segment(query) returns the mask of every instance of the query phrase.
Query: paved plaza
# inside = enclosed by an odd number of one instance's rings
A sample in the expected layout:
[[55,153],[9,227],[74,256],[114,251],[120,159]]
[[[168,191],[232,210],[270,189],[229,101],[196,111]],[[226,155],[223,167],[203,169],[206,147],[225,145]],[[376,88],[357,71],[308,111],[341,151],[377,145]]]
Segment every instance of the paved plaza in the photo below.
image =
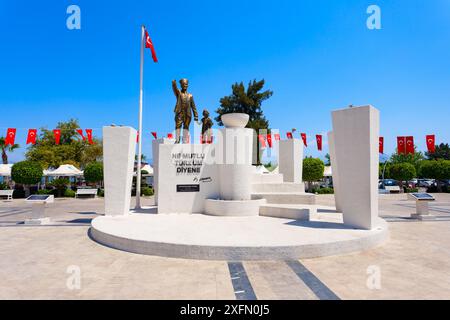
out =
[[[431,204],[431,213],[440,217],[438,221],[421,222],[408,218],[415,211],[414,203],[402,195],[380,195],[380,215],[389,222],[390,240],[382,246],[360,253],[294,261],[207,261],[166,258],[128,253],[102,246],[89,238],[90,221],[104,212],[103,199],[58,199],[47,209],[52,221],[52,226],[26,226],[21,223],[31,215],[31,208],[22,200],[0,201],[0,299],[337,299],[450,299],[450,194],[437,194],[435,203]],[[332,206],[334,201],[333,195],[318,196],[318,204]],[[73,284],[73,276],[80,273],[79,286]],[[153,198],[145,198],[144,205],[153,205]]]

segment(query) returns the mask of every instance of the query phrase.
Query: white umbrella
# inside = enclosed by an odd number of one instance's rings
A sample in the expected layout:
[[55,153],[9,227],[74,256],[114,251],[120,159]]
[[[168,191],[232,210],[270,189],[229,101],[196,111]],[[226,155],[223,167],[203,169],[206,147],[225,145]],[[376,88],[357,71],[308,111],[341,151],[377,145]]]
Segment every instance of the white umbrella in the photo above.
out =
[[82,176],[84,172],[78,169],[74,166],[69,164],[65,164],[63,165],[62,165],[56,169],[51,171],[47,170],[44,170],[44,175],[51,176],[62,176],[69,177]]
[[[143,176],[152,176],[154,175],[154,171],[152,167],[148,164],[145,164],[145,165],[141,167],[141,172],[144,171],[148,172],[148,174],[143,174]],[[138,173],[134,172],[134,176],[138,175],[136,174]]]
[[11,176],[11,169],[13,165],[14,164],[0,164],[0,176],[3,176],[7,177]]

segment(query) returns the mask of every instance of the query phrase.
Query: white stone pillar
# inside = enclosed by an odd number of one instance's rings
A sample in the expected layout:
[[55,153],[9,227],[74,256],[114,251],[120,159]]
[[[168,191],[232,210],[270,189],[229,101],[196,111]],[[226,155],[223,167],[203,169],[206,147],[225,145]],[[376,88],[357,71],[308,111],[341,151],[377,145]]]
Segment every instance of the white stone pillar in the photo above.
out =
[[105,126],[103,129],[103,152],[104,174],[105,202],[105,214],[112,216],[128,214],[130,209],[131,193],[135,156],[137,132],[134,128],[128,127],[119,127]]
[[[158,205],[159,185],[159,146],[162,144],[174,144],[175,140],[173,139],[164,138],[160,138],[152,141],[152,147],[153,169],[154,174],[153,178],[153,182],[154,196],[155,205]],[[171,159],[167,159],[167,161],[171,161]]]
[[222,200],[251,200],[251,185],[253,169],[252,165],[253,147],[253,129],[243,128],[227,128],[219,130],[219,138],[218,145],[222,152],[219,159],[220,196]]
[[330,158],[332,173],[333,184],[335,203],[336,209],[338,212],[342,212],[341,200],[340,191],[340,186],[339,171],[336,157],[335,152],[335,147],[334,139],[332,131],[328,132],[328,138],[329,150]]
[[335,158],[337,159],[338,167],[340,194],[344,223],[358,228],[367,229],[371,229],[375,228],[378,215],[378,182],[379,160],[378,150],[379,146],[379,111],[371,106],[365,106],[342,109],[332,112],[333,132],[335,151]]
[[303,157],[304,148],[302,140],[296,139],[288,139],[279,141],[279,160],[278,158],[279,173],[283,174],[284,182],[302,183]]

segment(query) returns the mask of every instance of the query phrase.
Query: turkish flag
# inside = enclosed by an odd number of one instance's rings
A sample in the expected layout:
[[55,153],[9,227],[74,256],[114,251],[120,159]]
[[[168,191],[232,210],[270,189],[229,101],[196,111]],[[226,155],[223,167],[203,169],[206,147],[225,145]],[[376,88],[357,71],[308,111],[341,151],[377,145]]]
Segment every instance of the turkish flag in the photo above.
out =
[[15,144],[16,128],[8,128],[5,140],[5,146],[12,145],[14,145]]
[[172,133],[168,133],[167,136],[168,139],[173,139],[173,134]]
[[414,138],[413,136],[410,136],[406,137],[406,154],[413,154],[415,153],[414,142]]
[[267,134],[267,135],[266,137],[269,148],[272,148],[272,138],[271,134]]
[[429,154],[430,153],[435,153],[435,147],[436,149],[435,140],[435,135],[427,135],[426,138],[427,146]]
[[379,137],[379,152],[380,154],[384,154],[384,137]]
[[61,132],[61,130],[59,129],[54,129],[53,132],[54,134],[55,144],[58,145],[60,144]]
[[261,148],[266,148],[266,144],[265,140],[264,135],[258,135],[258,137],[260,142]]
[[406,137],[397,137],[397,153],[400,154],[406,154]]
[[301,137],[303,141],[305,147],[307,147],[307,137],[306,133],[301,133]]
[[92,144],[90,145],[94,144],[92,132],[92,129],[86,129],[86,131],[85,129],[86,133],[89,144]]
[[146,48],[150,48],[152,54],[152,58],[155,63],[158,62],[158,61],[154,47],[154,46],[150,37],[146,29],[145,31],[145,46]]
[[286,134],[288,139],[293,139],[293,137],[292,132],[287,132]]
[[29,129],[28,132],[26,144],[30,144],[30,143],[34,145],[36,143],[37,129]]
[[155,140],[156,138],[157,140],[157,132],[151,132],[151,133]]
[[274,135],[274,139],[277,141],[280,141],[280,134],[279,133],[275,133]]
[[136,143],[140,142],[139,141],[139,131],[137,131]]
[[322,135],[316,135],[317,146],[319,151],[322,151]]
[[86,139],[86,138],[83,133],[83,130],[81,129],[77,129],[78,134],[81,136],[83,141],[87,140]]

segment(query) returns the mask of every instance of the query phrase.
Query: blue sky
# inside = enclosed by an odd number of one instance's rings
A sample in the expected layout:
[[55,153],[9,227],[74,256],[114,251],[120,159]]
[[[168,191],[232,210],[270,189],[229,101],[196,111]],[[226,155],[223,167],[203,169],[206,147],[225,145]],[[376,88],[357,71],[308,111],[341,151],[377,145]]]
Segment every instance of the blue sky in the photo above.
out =
[[[172,130],[174,98],[171,88],[171,79],[188,78],[199,109],[208,108],[212,113],[219,105],[219,98],[230,93],[232,82],[263,78],[275,94],[263,106],[272,128],[278,128],[283,132],[294,128],[311,136],[331,130],[331,111],[347,106],[372,104],[381,111],[381,135],[385,136],[387,153],[394,152],[397,135],[414,135],[419,149],[425,150],[425,134],[436,133],[438,142],[450,142],[450,0],[424,0],[368,1],[359,0],[221,1],[124,1],[119,4],[115,2],[86,0],[25,2],[0,0],[0,135],[5,135],[7,127],[18,127],[17,141],[23,148],[9,157],[12,162],[21,160],[25,150],[26,128],[55,127],[58,121],[76,117],[83,128],[94,128],[94,135],[101,136],[101,127],[112,123],[137,126],[139,87],[139,50],[140,24],[147,25],[158,55],[160,63],[152,64],[150,52],[146,51],[144,114],[144,153],[150,158],[150,131],[157,131],[161,136]],[[66,9],[71,3],[81,7],[81,30],[68,30],[66,26]],[[382,30],[370,30],[366,27],[367,7],[375,3],[381,8]],[[306,154],[323,157],[327,151],[326,145],[323,152],[317,152],[315,147],[306,148]]]

